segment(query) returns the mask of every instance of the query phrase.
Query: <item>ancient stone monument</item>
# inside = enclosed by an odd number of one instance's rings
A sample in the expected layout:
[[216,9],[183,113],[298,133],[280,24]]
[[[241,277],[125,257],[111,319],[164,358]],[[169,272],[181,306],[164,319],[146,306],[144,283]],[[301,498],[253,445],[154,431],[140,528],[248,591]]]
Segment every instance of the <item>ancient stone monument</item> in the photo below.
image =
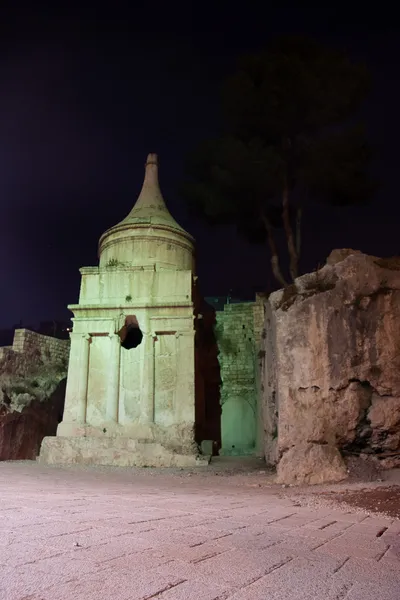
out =
[[78,463],[127,466],[190,466],[209,462],[199,459],[194,439],[195,403],[195,362],[193,301],[194,273],[194,240],[173,218],[167,209],[158,184],[157,156],[151,153],[147,159],[144,182],[139,198],[127,217],[102,235],[99,244],[99,266],[82,268],[79,303],[68,307],[74,314],[64,416],[55,437],[46,437],[42,444],[40,460],[49,463]]

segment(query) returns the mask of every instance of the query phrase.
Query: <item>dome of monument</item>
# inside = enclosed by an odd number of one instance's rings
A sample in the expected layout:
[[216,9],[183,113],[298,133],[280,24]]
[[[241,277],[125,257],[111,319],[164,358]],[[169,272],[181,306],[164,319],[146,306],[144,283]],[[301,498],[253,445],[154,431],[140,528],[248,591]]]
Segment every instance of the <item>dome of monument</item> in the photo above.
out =
[[143,267],[151,267],[173,269],[193,269],[194,238],[177,223],[168,210],[159,187],[158,174],[158,162],[156,154],[149,154],[145,166],[145,176],[141,192],[135,204],[128,215],[120,222],[106,231],[100,238],[99,247],[100,267],[121,265]]

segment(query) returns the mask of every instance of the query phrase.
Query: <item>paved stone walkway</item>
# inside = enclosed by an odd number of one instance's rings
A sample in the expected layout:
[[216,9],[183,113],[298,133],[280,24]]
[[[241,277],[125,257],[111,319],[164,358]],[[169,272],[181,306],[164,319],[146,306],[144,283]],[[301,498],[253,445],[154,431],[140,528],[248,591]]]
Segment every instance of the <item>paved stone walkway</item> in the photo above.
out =
[[131,600],[156,598],[160,600],[400,600],[400,521],[367,516],[344,509],[302,506],[293,494],[286,498],[274,488],[263,488],[240,481],[235,486],[228,477],[136,474],[132,472],[92,469],[60,469],[21,463],[0,463],[0,600]]

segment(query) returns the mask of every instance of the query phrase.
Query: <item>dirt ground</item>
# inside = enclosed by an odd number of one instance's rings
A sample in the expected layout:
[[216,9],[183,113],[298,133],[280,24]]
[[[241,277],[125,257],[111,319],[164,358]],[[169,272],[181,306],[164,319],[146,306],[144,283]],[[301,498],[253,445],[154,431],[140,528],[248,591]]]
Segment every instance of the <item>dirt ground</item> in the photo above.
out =
[[319,495],[335,502],[344,503],[353,508],[357,508],[372,513],[379,514],[400,519],[400,469],[394,469],[387,471],[379,471],[373,464],[361,459],[350,458],[347,463],[349,474],[349,479],[339,486],[333,487],[328,491],[322,491]]
[[373,489],[363,488],[356,491],[349,491],[341,493],[329,492],[330,499],[341,503],[345,502],[348,506],[364,509],[369,512],[378,513],[382,513],[386,515],[400,519],[400,486],[391,486],[389,487],[381,487]]

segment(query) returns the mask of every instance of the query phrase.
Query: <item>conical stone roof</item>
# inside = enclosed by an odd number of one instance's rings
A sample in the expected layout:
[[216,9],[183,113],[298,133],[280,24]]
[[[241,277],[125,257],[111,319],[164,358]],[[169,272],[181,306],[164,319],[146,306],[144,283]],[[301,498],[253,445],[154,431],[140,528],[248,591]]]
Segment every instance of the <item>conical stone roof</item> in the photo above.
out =
[[158,177],[158,159],[156,154],[149,154],[145,166],[145,176],[141,192],[134,206],[128,215],[117,225],[136,225],[140,224],[163,225],[174,228],[187,234],[184,229],[177,223],[168,210],[160,189]]
[[[99,250],[100,260],[105,249],[111,245],[115,247],[120,242],[126,244],[128,238],[146,238],[160,240],[161,235],[164,239],[169,237],[172,244],[181,243],[192,248],[195,239],[178,224],[169,211],[166,205],[160,189],[158,177],[158,160],[156,154],[149,154],[145,166],[145,176],[141,191],[135,204],[127,216],[121,221],[106,231],[101,237],[99,243]],[[107,257],[110,252],[106,251]],[[126,255],[126,250],[122,253]]]

